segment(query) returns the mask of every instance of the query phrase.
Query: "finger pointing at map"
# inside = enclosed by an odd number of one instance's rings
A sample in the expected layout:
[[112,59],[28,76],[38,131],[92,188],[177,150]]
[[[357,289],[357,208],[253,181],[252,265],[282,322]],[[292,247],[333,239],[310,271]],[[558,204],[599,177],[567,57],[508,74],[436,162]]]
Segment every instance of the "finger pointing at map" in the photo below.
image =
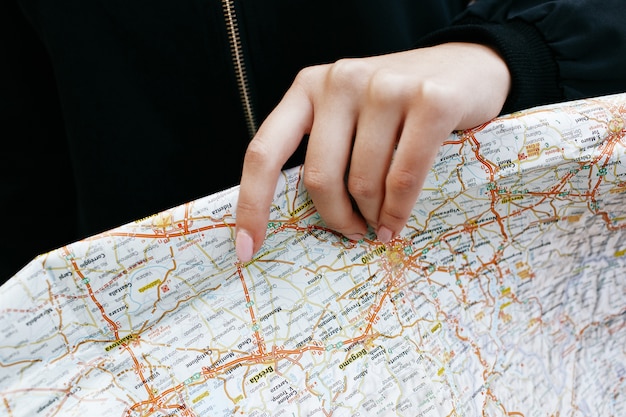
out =
[[450,43],[431,47],[368,58],[340,60],[333,64],[310,67],[302,70],[279,104],[264,122],[249,145],[244,161],[237,211],[236,253],[242,262],[248,262],[263,244],[270,207],[278,176],[284,164],[298,146],[304,135],[310,134],[304,165],[304,184],[325,224],[330,228],[351,239],[358,239],[366,233],[368,225],[373,228],[382,242],[387,242],[403,228],[418,197],[425,178],[442,143],[453,130],[469,128],[492,119],[501,111],[509,90],[510,76],[506,65],[496,52],[483,45],[464,43]]

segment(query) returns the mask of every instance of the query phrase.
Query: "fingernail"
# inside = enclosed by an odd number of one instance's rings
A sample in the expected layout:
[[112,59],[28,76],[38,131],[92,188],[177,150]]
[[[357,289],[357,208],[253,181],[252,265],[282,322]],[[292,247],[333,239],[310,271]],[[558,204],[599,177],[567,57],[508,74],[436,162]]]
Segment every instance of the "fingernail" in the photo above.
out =
[[352,234],[344,235],[349,239],[354,241],[358,241],[364,238],[364,234],[359,233],[356,233]]
[[386,243],[390,241],[392,237],[392,233],[389,229],[384,226],[382,226],[378,229],[377,234],[377,236],[380,241],[384,243]]
[[244,230],[238,230],[236,236],[235,244],[236,254],[240,261],[244,263],[248,262],[252,259],[253,251],[253,241],[250,235]]

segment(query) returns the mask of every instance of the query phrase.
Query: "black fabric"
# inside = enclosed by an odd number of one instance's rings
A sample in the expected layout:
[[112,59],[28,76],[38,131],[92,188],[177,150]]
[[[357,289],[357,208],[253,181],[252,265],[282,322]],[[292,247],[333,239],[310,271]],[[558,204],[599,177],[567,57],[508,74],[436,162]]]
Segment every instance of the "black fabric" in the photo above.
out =
[[[244,152],[250,137],[242,111],[228,41],[222,1],[204,0],[17,0],[32,29],[23,23],[19,29],[39,36],[38,57],[55,73],[54,83],[46,79],[51,101],[55,99],[56,111],[47,115],[63,128],[53,139],[38,134],[32,152],[42,151],[38,167],[29,169],[29,184],[18,183],[19,173],[12,168],[1,181],[14,187],[10,193],[3,193],[3,204],[16,220],[32,222],[28,228],[11,222],[6,234],[20,239],[7,239],[0,245],[0,271],[5,279],[39,253],[238,184]],[[409,48],[420,37],[447,24],[466,6],[463,0],[397,0],[296,1],[290,0],[239,0],[234,2],[251,95],[258,123],[274,108],[301,68],[347,56],[364,56]],[[32,184],[44,179],[46,205],[30,204]],[[23,50],[9,57],[7,63],[13,70],[21,65],[34,46],[25,44]],[[302,162],[303,148],[288,162],[288,167]],[[26,98],[33,107],[40,98],[35,95]],[[23,20],[11,0],[12,15]],[[28,209],[14,207],[21,201],[28,201]],[[29,153],[22,149],[15,153],[15,159]],[[48,163],[57,166],[55,170],[44,169]],[[43,76],[35,72],[28,77],[35,79]]]
[[466,0],[308,0],[304,1],[284,0],[251,0],[237,2],[248,60],[249,74],[254,92],[260,122],[277,104],[299,70],[306,66],[332,62],[344,57],[356,57],[374,55],[412,48],[418,39],[428,33],[446,26],[465,8]]
[[626,31],[623,21],[626,5],[622,0],[478,0],[468,7],[466,11],[458,16],[452,26],[426,36],[417,45],[427,45],[453,41],[474,41],[493,46],[506,60],[512,75],[512,90],[504,109],[504,113],[537,105],[624,92],[626,88]]
[[77,234],[75,219],[77,214],[75,191],[60,105],[55,84],[53,71],[44,47],[24,17],[14,1],[0,2],[0,89],[0,135],[3,149],[0,155],[0,227],[2,234],[0,241],[0,284],[28,262],[36,254],[45,252],[72,241]]

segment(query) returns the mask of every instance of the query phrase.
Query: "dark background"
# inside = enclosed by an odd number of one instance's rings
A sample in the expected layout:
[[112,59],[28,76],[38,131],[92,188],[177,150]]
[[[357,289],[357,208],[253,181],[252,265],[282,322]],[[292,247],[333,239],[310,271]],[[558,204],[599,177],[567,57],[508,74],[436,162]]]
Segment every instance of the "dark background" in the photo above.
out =
[[[14,0],[0,1],[0,135],[2,147],[0,154],[0,283],[4,283],[35,256],[70,242],[75,232],[74,188],[67,150],[63,121],[52,68],[44,46]],[[18,222],[17,212],[27,213],[28,223]],[[25,188],[31,191],[25,194],[21,191]]]

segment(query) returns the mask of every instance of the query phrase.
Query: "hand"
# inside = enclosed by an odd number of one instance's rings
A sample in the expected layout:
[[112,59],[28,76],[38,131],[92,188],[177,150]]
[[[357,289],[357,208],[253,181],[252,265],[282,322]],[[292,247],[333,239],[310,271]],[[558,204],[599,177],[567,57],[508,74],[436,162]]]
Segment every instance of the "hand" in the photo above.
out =
[[245,156],[237,208],[236,252],[241,262],[248,262],[260,247],[265,237],[270,206],[281,169],[297,147],[305,134],[310,134],[304,164],[304,184],[326,225],[354,241],[364,236],[368,224],[376,231],[379,240],[386,242],[398,234],[407,222],[437,153],[444,140],[456,129],[466,129],[486,122],[498,115],[507,97],[510,86],[510,75],[506,64],[496,52],[482,44],[448,43],[432,47],[360,59],[344,59],[332,64],[308,67],[301,71],[278,105],[265,120],[249,145]]

